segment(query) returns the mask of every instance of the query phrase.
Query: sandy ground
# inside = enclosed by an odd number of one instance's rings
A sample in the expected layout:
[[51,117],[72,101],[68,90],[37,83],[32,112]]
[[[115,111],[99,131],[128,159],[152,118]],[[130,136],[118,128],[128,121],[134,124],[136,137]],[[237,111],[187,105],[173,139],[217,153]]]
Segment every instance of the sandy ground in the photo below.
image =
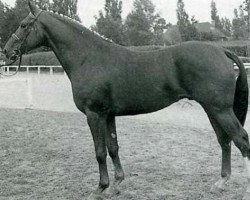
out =
[[[181,102],[157,113],[132,117],[121,117],[117,119],[117,125],[120,147],[120,155],[126,175],[126,179],[120,186],[121,194],[106,199],[130,200],[195,200],[202,199],[206,200],[217,199],[226,200],[230,199],[240,200],[245,189],[247,181],[241,157],[239,152],[234,146],[232,151],[233,175],[227,189],[221,194],[213,194],[208,191],[220,176],[220,148],[211,127],[203,110],[196,104],[191,105]],[[0,159],[0,200],[36,200],[41,199],[62,200],[66,199],[75,200],[86,199],[92,190],[97,186],[99,177],[97,164],[95,158],[93,144],[90,132],[87,126],[85,117],[79,113],[71,113],[10,109],[0,109]],[[113,179],[112,164],[108,158],[111,181]],[[248,117],[246,128],[249,132],[250,121]]]
[[[32,78],[33,109],[64,111],[58,112],[24,109],[8,109],[2,107],[9,107],[13,108],[26,107],[27,102],[24,83],[9,85],[0,84],[0,134],[0,200],[85,200],[97,186],[99,177],[97,164],[95,157],[92,138],[84,116],[76,110],[72,100],[70,84],[65,76],[30,76],[20,75],[16,78]],[[220,175],[220,167],[221,151],[213,131],[204,112],[198,104],[184,100],[156,113],[131,117],[118,117],[117,124],[120,148],[120,155],[124,168],[126,179],[120,186],[121,193],[116,196],[106,198],[113,200],[207,200],[215,199],[224,200],[240,200],[245,190],[247,181],[242,159],[238,150],[233,145],[232,156],[232,177],[226,190],[221,194],[213,194],[209,191],[211,187],[218,179]],[[113,179],[112,162],[108,159],[111,182]],[[250,131],[250,119],[248,117],[245,130]]]

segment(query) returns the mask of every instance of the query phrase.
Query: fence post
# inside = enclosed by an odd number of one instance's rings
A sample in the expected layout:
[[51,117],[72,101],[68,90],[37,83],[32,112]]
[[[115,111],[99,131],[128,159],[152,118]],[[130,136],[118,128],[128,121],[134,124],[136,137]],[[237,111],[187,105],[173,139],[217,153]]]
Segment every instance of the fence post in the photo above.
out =
[[38,74],[40,74],[40,67],[38,67]]
[[33,107],[33,103],[32,88],[32,82],[31,78],[29,78],[26,80],[27,86],[27,90],[28,104],[28,108],[32,108]]
[[53,67],[50,67],[50,75],[53,75]]

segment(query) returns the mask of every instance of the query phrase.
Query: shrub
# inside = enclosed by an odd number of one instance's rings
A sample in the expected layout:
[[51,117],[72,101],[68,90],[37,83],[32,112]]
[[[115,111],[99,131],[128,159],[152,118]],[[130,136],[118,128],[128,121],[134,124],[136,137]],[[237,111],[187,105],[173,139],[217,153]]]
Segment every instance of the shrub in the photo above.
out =
[[240,56],[245,57],[249,56],[249,50],[248,46],[226,46],[224,47],[231,51],[235,53],[236,55]]
[[[60,64],[54,53],[51,51],[47,52],[40,52],[29,54],[23,55],[22,61],[22,65],[32,66],[35,65],[55,66],[61,65]],[[15,64],[17,65],[18,64],[18,60]]]

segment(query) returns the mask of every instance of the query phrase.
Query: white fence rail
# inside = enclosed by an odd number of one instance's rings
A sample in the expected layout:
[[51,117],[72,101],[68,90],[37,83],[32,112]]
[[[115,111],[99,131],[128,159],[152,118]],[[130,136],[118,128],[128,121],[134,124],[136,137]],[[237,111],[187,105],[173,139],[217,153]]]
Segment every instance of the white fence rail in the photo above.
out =
[[[30,73],[30,69],[32,68],[33,70],[34,68],[37,69],[37,74],[41,74],[41,69],[49,69],[49,74],[52,75],[54,74],[54,69],[61,69],[65,75],[65,72],[62,67],[63,66],[51,66],[35,65],[33,66],[21,66],[21,69],[25,69],[26,73]],[[10,74],[10,69],[14,69],[16,71],[18,68],[18,66],[4,66],[2,69],[6,74]],[[249,71],[250,67],[250,63],[244,63],[244,65],[247,71]],[[235,63],[234,65],[234,69],[237,70],[238,70],[238,68]]]
[[[248,71],[250,68],[250,63],[244,63],[245,69]],[[234,64],[234,69],[237,70],[238,70],[238,68],[236,64]]]
[[[36,65],[32,66],[21,66],[21,69],[25,69],[26,73],[30,73],[30,69],[32,68],[33,69],[37,69],[37,74],[41,74],[41,69],[49,69],[49,74],[52,75],[54,74],[54,69],[62,69],[63,72],[65,73],[63,69],[62,66],[49,66]],[[9,69],[14,69],[16,71],[18,68],[18,66],[4,66],[3,69],[3,71],[7,73],[7,74],[11,74],[10,73],[11,70]]]

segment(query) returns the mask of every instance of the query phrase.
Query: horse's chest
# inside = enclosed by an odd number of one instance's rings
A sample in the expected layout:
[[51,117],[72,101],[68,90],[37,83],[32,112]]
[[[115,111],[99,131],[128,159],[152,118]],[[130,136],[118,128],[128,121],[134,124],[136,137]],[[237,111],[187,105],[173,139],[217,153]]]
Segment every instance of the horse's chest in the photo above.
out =
[[103,83],[81,83],[79,82],[78,84],[74,84],[72,85],[74,101],[76,105],[79,110],[83,111],[87,108],[95,112],[103,112],[108,110],[110,106],[110,93],[108,87]]

